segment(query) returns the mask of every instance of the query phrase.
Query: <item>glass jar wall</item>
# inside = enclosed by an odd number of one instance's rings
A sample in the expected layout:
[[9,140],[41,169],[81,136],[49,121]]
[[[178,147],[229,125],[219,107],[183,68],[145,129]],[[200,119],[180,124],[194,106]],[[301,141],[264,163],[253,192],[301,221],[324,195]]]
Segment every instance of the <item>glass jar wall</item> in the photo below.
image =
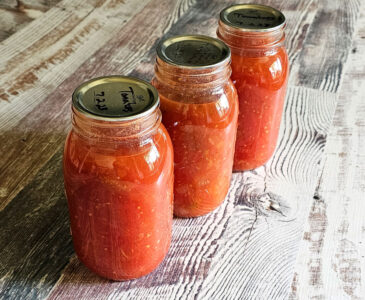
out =
[[174,197],[174,215],[181,217],[194,217],[206,214],[220,205],[228,192],[232,170],[235,140],[237,127],[238,103],[236,91],[231,81],[230,54],[229,48],[219,40],[204,36],[178,36],[162,41],[157,48],[157,58],[155,68],[155,75],[151,83],[158,89],[161,100],[162,121],[171,136],[174,148],[174,166],[175,170]]
[[229,6],[221,12],[217,36],[230,47],[232,54],[232,80],[237,90],[239,98],[239,111],[237,140],[235,149],[234,170],[241,171],[253,169],[262,165],[270,159],[275,149],[278,137],[284,102],[289,71],[287,53],[284,45],[285,35],[284,31],[285,23],[285,18],[282,13],[268,6],[249,4]]
[[169,248],[171,237],[173,194],[173,153],[171,141],[165,128],[161,123],[161,115],[158,105],[159,100],[156,90],[148,83],[134,78],[111,76],[92,80],[80,86],[73,95],[72,119],[72,129],[67,137],[64,153],[64,180],[69,210],[73,244],[78,257],[88,268],[101,276],[116,280],[123,280],[140,277],[154,270],[164,258]]

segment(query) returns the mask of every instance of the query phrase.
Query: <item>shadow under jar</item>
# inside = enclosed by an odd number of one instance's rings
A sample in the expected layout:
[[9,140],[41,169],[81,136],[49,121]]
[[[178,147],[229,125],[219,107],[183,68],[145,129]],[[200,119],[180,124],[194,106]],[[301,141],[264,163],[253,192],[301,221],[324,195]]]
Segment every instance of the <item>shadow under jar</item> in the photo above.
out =
[[219,206],[223,201],[228,191],[232,172],[238,113],[238,100],[236,91],[230,79],[231,72],[230,63],[230,50],[224,43],[217,39],[196,35],[185,35],[172,37],[161,42],[158,46],[154,77],[152,83],[158,90],[161,100],[162,121],[169,133],[174,147],[174,215],[181,217],[197,217],[210,212]]
[[231,78],[237,90],[239,99],[239,108],[238,129],[233,170],[238,171],[250,170],[260,166],[267,162],[273,154],[277,143],[285,96],[289,71],[287,53],[284,45],[285,35],[284,31],[285,23],[285,17],[281,12],[269,6],[250,4],[228,6],[221,12],[217,36],[230,47],[232,54],[232,74]]
[[156,89],[148,83],[135,78],[119,76],[97,78],[83,84],[76,89],[73,95],[72,116],[72,127],[65,144],[63,165],[65,190],[67,197],[74,248],[80,261],[94,272],[103,277],[115,280],[125,280],[140,277],[154,270],[164,258],[169,248],[171,237],[173,194],[173,153],[171,141],[165,128],[161,123],[161,114],[159,108],[159,99]]

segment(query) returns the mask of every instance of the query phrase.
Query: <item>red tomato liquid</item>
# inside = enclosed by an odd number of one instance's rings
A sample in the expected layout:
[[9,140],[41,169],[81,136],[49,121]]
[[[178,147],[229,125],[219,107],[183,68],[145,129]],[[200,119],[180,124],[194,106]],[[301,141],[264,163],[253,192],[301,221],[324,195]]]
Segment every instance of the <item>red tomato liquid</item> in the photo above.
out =
[[289,72],[288,59],[284,44],[285,37],[284,27],[271,31],[266,32],[241,30],[225,24],[220,20],[217,35],[222,40],[231,48],[231,63],[232,73],[231,78],[237,90],[239,101],[239,107],[238,128],[233,171],[243,171],[256,168],[267,162],[272,156],[276,146],[278,137],[284,103]]
[[[152,83],[159,89],[161,102],[162,120],[168,131],[174,146],[174,215],[181,217],[194,217],[203,215],[212,211],[222,203],[228,191],[232,172],[235,139],[237,128],[238,106],[237,93],[230,79],[218,95],[199,95],[199,91],[194,97],[201,99],[196,101],[179,99],[180,95],[169,94],[156,80]],[[209,98],[214,99],[210,103]],[[165,97],[168,93],[170,98]]]
[[140,277],[154,270],[164,258],[170,245],[172,220],[173,158],[171,141],[163,125],[160,125],[154,135],[142,146],[138,146],[132,149],[126,144],[109,149],[98,143],[93,143],[71,131],[67,138],[64,155],[64,170],[65,186],[68,202],[74,247],[78,257],[89,269],[103,277],[116,280],[125,280]]
[[274,152],[278,137],[285,96],[288,74],[288,60],[285,48],[279,47],[276,53],[265,56],[246,56],[243,54],[237,54],[232,51],[232,79],[238,92],[239,100],[239,112],[237,138],[235,150],[234,170],[238,171],[243,170],[250,170],[262,165],[270,159]]

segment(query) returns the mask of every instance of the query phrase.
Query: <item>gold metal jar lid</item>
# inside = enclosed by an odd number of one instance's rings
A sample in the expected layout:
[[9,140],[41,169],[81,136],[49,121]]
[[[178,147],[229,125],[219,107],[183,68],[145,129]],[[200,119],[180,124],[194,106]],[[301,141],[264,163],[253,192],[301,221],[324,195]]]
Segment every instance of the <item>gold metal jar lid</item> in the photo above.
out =
[[220,14],[220,20],[225,24],[231,27],[237,28],[243,31],[252,31],[265,32],[272,31],[276,30],[285,26],[285,17],[280,11],[268,6],[256,4],[236,4],[228,7],[222,10]]
[[213,67],[229,62],[231,54],[228,46],[223,42],[217,39],[208,36],[200,35],[178,35],[161,41],[157,47],[157,54],[160,59],[169,64],[186,68],[201,69]]
[[83,114],[91,118],[109,121],[124,121],[131,120],[142,117],[151,113],[159,104],[159,98],[157,90],[149,83],[143,80],[137,78],[124,76],[107,76],[93,79],[82,84],[74,91],[72,98],[74,108]]

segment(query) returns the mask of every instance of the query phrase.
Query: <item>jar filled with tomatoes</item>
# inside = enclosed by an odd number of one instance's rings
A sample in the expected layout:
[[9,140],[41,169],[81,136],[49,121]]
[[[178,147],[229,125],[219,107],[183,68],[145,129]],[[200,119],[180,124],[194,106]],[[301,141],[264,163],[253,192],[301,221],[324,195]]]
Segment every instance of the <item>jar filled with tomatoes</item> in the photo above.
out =
[[155,75],[151,83],[158,89],[161,100],[162,121],[171,136],[174,148],[174,215],[181,217],[197,217],[212,211],[222,203],[228,191],[231,177],[237,126],[238,108],[237,93],[230,79],[231,72],[230,63],[230,50],[222,41],[210,37],[198,35],[184,35],[171,37],[160,42],[157,48],[157,57],[155,67]]
[[147,82],[135,78],[119,76],[110,76],[91,80],[78,87],[73,94],[72,115],[72,129],[68,135],[65,146],[63,165],[65,190],[68,202],[73,243],[78,259],[91,270],[103,277],[115,280],[125,280],[140,277],[154,270],[164,258],[169,248],[171,237],[173,194],[173,153],[171,141],[165,128],[161,123],[161,114],[159,108],[159,97],[155,88]]
[[253,4],[243,4],[227,7],[221,12],[217,36],[230,47],[232,54],[232,80],[237,90],[239,98],[239,111],[237,140],[235,149],[234,170],[241,171],[253,169],[262,165],[270,159],[276,147],[286,91],[289,71],[288,64],[288,58],[284,43],[285,39],[285,17],[280,11],[268,6]]

